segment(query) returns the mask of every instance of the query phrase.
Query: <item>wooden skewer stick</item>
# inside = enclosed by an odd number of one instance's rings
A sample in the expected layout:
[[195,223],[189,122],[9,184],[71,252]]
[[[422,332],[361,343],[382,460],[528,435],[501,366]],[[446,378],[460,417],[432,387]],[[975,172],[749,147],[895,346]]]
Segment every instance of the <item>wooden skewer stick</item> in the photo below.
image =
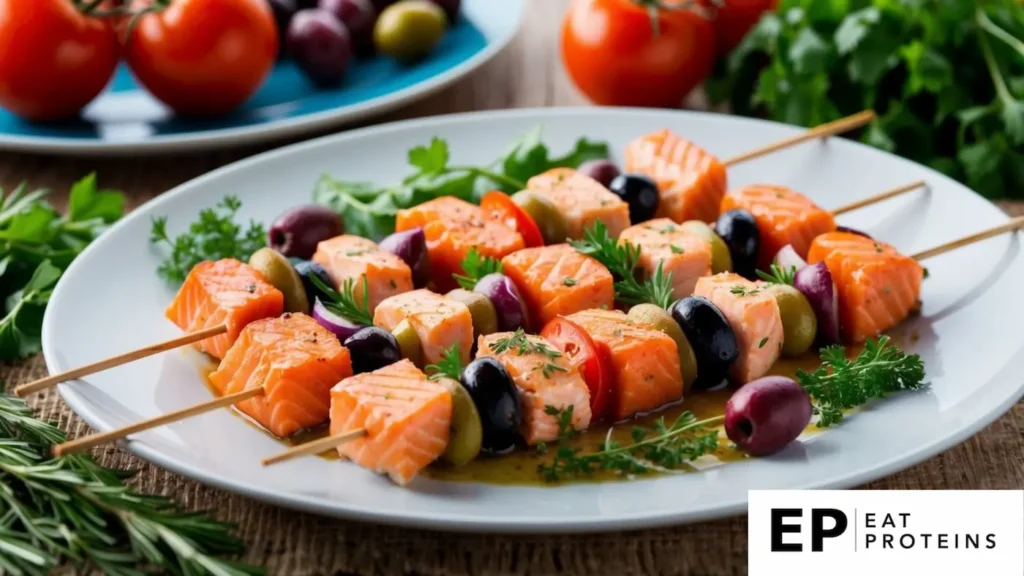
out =
[[836,216],[882,201],[922,187],[926,186],[925,181],[920,180],[905,185],[888,190],[861,200],[859,200],[832,210],[831,213]]
[[18,397],[23,397],[31,393],[49,388],[63,382],[79,378],[179,347],[194,343],[226,332],[228,328],[224,324],[184,335],[176,338],[131,351],[90,364],[18,386],[13,390]]
[[318,454],[326,452],[350,441],[363,437],[367,432],[363,429],[356,430],[323,438],[300,445],[294,447],[269,457],[262,460],[262,465],[267,466],[299,457]]
[[972,243],[984,240],[1001,234],[1019,229],[1024,227],[1024,216],[1020,216],[1015,218],[1004,224],[981,232],[964,237],[918,253],[910,256],[916,260],[921,260],[937,256]]
[[54,447],[53,451],[55,456],[59,456],[86,451],[94,447],[120,439],[136,433],[185,419],[221,408],[229,406],[241,401],[264,394],[264,387],[257,387],[221,397],[189,407],[168,413],[160,416],[106,432],[94,434],[63,443]]
[[728,167],[756,158],[817,138],[822,138],[841,133],[861,127],[872,121],[875,117],[874,110],[866,110],[856,114],[831,122],[817,126],[805,132],[756,149],[725,160],[723,164]]

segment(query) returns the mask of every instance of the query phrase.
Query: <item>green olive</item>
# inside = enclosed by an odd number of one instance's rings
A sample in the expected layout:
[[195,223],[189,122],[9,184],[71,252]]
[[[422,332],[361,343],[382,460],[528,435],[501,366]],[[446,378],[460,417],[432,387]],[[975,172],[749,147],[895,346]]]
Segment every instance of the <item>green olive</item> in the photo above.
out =
[[801,355],[810,349],[815,339],[817,330],[817,320],[813,310],[805,296],[798,290],[791,286],[783,284],[769,284],[766,288],[775,298],[780,310],[784,334],[783,347],[782,351],[784,355],[792,357]]
[[639,304],[629,310],[628,317],[637,322],[654,328],[666,334],[676,342],[679,356],[684,385],[684,394],[697,377],[697,362],[695,354],[680,326],[667,311],[654,304]]
[[447,294],[448,298],[463,303],[468,307],[472,317],[475,337],[491,334],[498,332],[497,312],[490,299],[481,294],[461,289],[453,290]]
[[398,342],[402,357],[409,360],[418,367],[424,369],[424,364],[420,339],[411,324],[407,320],[403,320],[392,330],[392,334]]
[[523,190],[512,195],[512,200],[533,218],[539,229],[546,245],[564,243],[567,237],[567,223],[565,218],[550,200],[534,192],[527,190]]
[[712,273],[717,274],[719,273],[732,271],[732,258],[728,247],[724,241],[707,223],[697,220],[690,220],[681,224],[681,227],[695,236],[705,239],[710,243],[712,255]]
[[386,8],[380,15],[375,25],[373,34],[374,44],[381,53],[389,55],[397,60],[405,62],[413,61],[425,56],[437,45],[443,36],[448,25],[447,18],[443,10],[436,4],[427,0],[403,0]]
[[302,281],[288,259],[275,250],[266,247],[258,250],[252,254],[249,260],[249,265],[261,273],[268,282],[283,293],[286,312],[299,312],[307,314],[310,312],[310,304]]
[[457,381],[450,378],[441,378],[436,381],[451,392],[452,403],[451,430],[449,440],[443,455],[444,459],[456,466],[462,466],[472,461],[480,452],[483,434],[481,420],[475,404],[466,389]]

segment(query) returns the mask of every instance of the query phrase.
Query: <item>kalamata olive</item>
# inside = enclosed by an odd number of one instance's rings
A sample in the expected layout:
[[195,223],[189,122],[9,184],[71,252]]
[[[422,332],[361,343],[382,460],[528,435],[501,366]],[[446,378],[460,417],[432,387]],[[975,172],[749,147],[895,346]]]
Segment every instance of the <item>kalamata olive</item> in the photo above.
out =
[[398,0],[370,0],[378,14],[380,13],[389,6],[395,3]]
[[512,195],[512,200],[532,218],[540,230],[545,245],[564,243],[568,235],[566,218],[549,199],[529,190],[522,190]]
[[527,311],[523,300],[511,279],[499,273],[493,273],[485,276],[478,281],[473,291],[487,297],[495,307],[499,331],[514,331],[520,328],[527,328]]
[[522,418],[521,402],[518,390],[511,377],[501,363],[493,357],[483,357],[475,360],[465,367],[460,378],[462,384],[469,393],[478,411],[482,427],[483,436],[481,445],[482,451],[489,453],[504,453],[514,448]]
[[298,10],[312,9],[316,8],[318,4],[318,0],[296,0],[296,5]]
[[315,275],[323,284],[330,287],[335,285],[331,277],[324,267],[319,264],[312,261],[299,259],[294,265],[294,269],[301,279],[308,301],[312,302],[319,298],[322,300],[327,299],[327,295],[320,290],[312,281],[310,277]]
[[734,271],[747,279],[757,280],[755,271],[760,242],[759,230],[753,215],[746,210],[734,209],[722,213],[717,220],[715,229],[719,236],[724,240],[730,251]]
[[377,12],[370,0],[319,0],[319,8],[333,14],[348,30],[351,40],[353,49],[356,55],[363,58],[372,56],[374,52],[373,33],[377,17]]
[[817,319],[815,313],[806,297],[798,290],[792,286],[784,284],[769,284],[766,288],[767,292],[773,295],[779,307],[783,326],[784,337],[782,351],[784,355],[791,357],[799,356],[809,350],[817,335]]
[[836,231],[840,232],[844,232],[861,236],[868,238],[872,237],[866,233],[856,229],[840,225],[836,227]]
[[288,29],[286,45],[288,52],[298,65],[314,84],[323,87],[334,87],[340,84],[348,70],[353,51],[351,38],[345,26],[331,13],[321,9],[312,9],[298,11],[293,17]]
[[684,386],[684,393],[688,391],[696,378],[698,372],[696,355],[680,326],[675,320],[670,313],[659,306],[652,304],[640,304],[631,308],[627,315],[632,319],[640,323],[653,327],[671,337],[676,343]]
[[402,360],[402,356],[398,341],[392,333],[375,326],[370,326],[360,330],[348,338],[344,340],[343,344],[350,352],[353,373],[359,374],[376,370]]
[[678,301],[671,307],[671,314],[682,330],[694,351],[697,363],[697,374],[692,387],[696,390],[704,390],[715,387],[724,381],[729,368],[738,356],[738,347],[735,334],[721,311],[707,299],[699,296],[689,296]]
[[457,21],[461,7],[461,0],[429,0],[438,5],[444,12],[450,25]]
[[692,220],[681,223],[681,227],[695,236],[705,239],[710,244],[712,256],[711,268],[713,274],[732,271],[733,266],[730,251],[724,240],[705,222],[697,220]]
[[462,466],[476,458],[480,451],[483,437],[483,431],[479,413],[469,393],[461,383],[450,378],[441,378],[436,381],[446,388],[452,396],[452,413],[449,438],[443,457],[447,461],[456,466]]
[[438,5],[428,0],[402,0],[381,11],[374,30],[374,43],[378,51],[404,62],[414,61],[426,56],[440,42],[448,25],[446,14]]
[[767,456],[781,450],[798,437],[809,423],[812,415],[812,407],[809,395],[801,386],[791,379],[779,376],[767,376],[748,383],[735,392],[726,404],[724,427],[729,438],[739,447],[753,456]]
[[343,226],[340,217],[333,211],[323,206],[315,205],[304,205],[284,211],[272,224],[268,233],[268,245],[286,256],[307,259],[312,257],[319,242],[343,234]]
[[287,54],[286,45],[286,35],[292,18],[299,8],[295,0],[268,0],[270,6],[273,14],[278,35],[280,49],[279,56],[284,58]]
[[608,186],[609,190],[617,195],[628,204],[631,224],[637,224],[649,220],[654,217],[659,205],[659,192],[655,183],[648,177],[636,174],[619,174]]
[[284,296],[285,312],[300,312],[306,314],[310,313],[310,303],[301,279],[289,261],[278,252],[270,248],[261,248],[252,254],[249,260],[249,265],[261,273],[266,281],[282,292]]
[[468,291],[460,288],[451,291],[446,296],[451,299],[461,302],[469,308],[473,320],[474,338],[498,332],[498,322],[496,310],[490,299],[482,294]]
[[410,267],[414,286],[418,288],[425,287],[429,279],[429,265],[427,245],[423,228],[418,227],[394,233],[386,237],[379,243],[379,247],[398,256]]
[[399,346],[402,357],[411,361],[415,365],[421,369],[425,367],[423,359],[422,348],[421,342],[417,333],[408,320],[402,320],[391,332]]
[[595,180],[606,188],[609,188],[613,180],[620,175],[620,171],[616,164],[610,160],[590,160],[580,165],[577,171]]

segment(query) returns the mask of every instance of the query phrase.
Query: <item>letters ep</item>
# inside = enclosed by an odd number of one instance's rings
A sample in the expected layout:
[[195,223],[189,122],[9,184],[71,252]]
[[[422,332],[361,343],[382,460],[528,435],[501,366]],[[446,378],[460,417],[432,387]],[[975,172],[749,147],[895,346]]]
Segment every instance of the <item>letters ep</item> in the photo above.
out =
[[[814,553],[823,551],[823,543],[826,538],[834,538],[843,534],[848,526],[848,518],[841,510],[829,508],[811,509],[811,549]],[[803,552],[803,544],[799,542],[784,542],[784,534],[798,534],[803,530],[800,522],[786,522],[787,519],[803,517],[803,510],[796,508],[771,509],[771,552]],[[833,519],[834,525],[830,528],[825,528],[825,518]]]

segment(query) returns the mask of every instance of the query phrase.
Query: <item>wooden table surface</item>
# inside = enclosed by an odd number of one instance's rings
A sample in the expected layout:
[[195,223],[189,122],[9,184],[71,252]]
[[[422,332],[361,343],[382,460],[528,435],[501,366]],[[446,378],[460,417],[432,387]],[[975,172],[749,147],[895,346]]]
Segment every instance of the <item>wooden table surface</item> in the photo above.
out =
[[[114,448],[97,451],[97,457],[107,465],[142,468],[136,483],[140,489],[169,495],[191,507],[215,509],[220,517],[241,523],[241,533],[251,547],[245,561],[266,565],[272,573],[293,574],[464,574],[599,574],[732,574],[745,572],[747,523],[741,518],[678,528],[626,534],[554,537],[450,535],[341,522],[285,511],[211,489],[151,467]],[[530,0],[524,30],[512,46],[480,71],[435,95],[374,122],[473,110],[586,104],[563,74],[557,46],[558,25],[567,0]],[[59,205],[69,184],[91,171],[97,171],[103,187],[126,191],[131,208],[185,181],[224,164],[283,143],[192,155],[105,159],[0,153],[0,186],[11,187],[22,181],[57,191],[53,198]],[[966,443],[917,466],[870,486],[889,489],[1024,489],[1024,408],[1019,406]],[[46,417],[56,419],[74,436],[87,429],[64,408],[54,393],[35,399],[35,406]],[[22,363],[0,367],[0,377],[10,387],[45,371],[38,357]],[[1014,212],[1021,206],[1003,205]]]

